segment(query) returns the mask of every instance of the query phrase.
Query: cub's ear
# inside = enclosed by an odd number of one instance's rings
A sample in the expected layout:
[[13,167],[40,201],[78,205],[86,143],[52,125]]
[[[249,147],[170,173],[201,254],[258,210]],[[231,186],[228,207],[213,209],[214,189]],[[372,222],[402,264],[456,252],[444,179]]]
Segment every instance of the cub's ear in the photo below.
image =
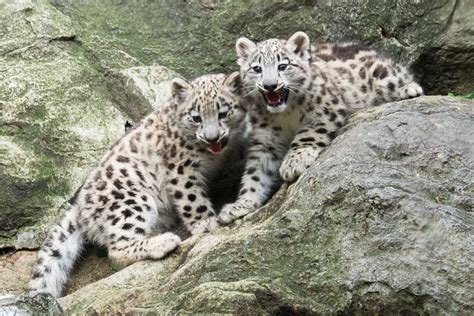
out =
[[224,81],[223,85],[229,88],[229,89],[233,94],[240,95],[242,90],[242,80],[240,75],[239,72],[232,72]]
[[310,51],[310,42],[309,38],[306,33],[300,31],[293,34],[286,43],[286,47],[292,52],[296,55],[303,59],[307,59],[309,60],[311,56]]
[[186,97],[188,95],[189,91],[191,88],[190,84],[185,80],[180,78],[174,78],[171,83],[171,96],[179,101],[183,101]]
[[239,56],[238,63],[240,65],[250,56],[250,54],[256,50],[256,44],[252,41],[247,38],[243,37],[242,37],[237,40],[236,45],[236,51],[238,58]]

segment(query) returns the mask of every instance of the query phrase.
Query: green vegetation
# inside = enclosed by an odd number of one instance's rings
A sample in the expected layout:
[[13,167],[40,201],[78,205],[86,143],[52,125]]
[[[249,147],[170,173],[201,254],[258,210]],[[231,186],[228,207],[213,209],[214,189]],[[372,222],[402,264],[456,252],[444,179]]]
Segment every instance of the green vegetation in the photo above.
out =
[[448,96],[455,97],[463,98],[468,99],[474,100],[474,91],[472,92],[471,92],[465,95],[456,95],[455,93],[451,92],[448,93]]

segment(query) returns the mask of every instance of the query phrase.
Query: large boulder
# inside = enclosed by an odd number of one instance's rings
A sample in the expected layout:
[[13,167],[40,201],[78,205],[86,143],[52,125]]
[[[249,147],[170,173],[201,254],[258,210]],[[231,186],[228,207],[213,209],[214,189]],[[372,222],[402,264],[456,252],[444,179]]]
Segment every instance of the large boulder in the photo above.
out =
[[258,40],[274,37],[288,38],[294,31],[305,30],[315,42],[350,40],[360,41],[415,66],[417,76],[429,94],[453,92],[466,93],[474,90],[474,72],[464,70],[474,68],[474,7],[471,0],[436,0],[428,1],[396,0],[288,1],[277,3],[270,1],[177,1],[164,5],[159,1],[84,1],[54,0],[54,5],[72,20],[77,32],[77,37],[103,68],[120,68],[125,61],[130,67],[158,63],[189,77],[197,76],[204,73],[236,70],[234,44],[238,37],[245,36]]
[[163,261],[137,263],[59,300],[66,313],[113,313],[202,314],[215,313],[238,314],[389,314],[396,313],[419,314],[474,314],[474,279],[472,274],[474,258],[473,174],[474,166],[473,156],[474,102],[445,97],[424,97],[385,105],[363,111],[352,117],[346,129],[295,185],[280,190],[267,205],[241,223],[205,236],[190,238],[179,251]]

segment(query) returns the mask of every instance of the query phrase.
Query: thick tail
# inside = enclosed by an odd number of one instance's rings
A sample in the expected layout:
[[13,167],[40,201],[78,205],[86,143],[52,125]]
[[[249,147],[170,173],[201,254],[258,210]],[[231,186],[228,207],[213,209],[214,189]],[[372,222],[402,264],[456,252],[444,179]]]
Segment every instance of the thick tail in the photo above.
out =
[[67,280],[68,275],[74,263],[81,251],[83,243],[83,238],[77,224],[77,213],[75,207],[69,207],[61,221],[52,228],[38,253],[37,261],[32,273],[28,286],[28,291],[30,295],[34,295],[38,293],[48,293],[55,297],[60,297],[63,287]]

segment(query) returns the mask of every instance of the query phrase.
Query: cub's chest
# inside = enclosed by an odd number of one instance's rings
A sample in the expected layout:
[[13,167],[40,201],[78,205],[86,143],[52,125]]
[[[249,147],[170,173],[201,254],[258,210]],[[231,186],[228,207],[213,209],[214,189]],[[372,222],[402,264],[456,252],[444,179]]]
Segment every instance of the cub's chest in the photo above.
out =
[[297,108],[297,109],[288,110],[282,113],[276,114],[272,114],[268,117],[269,119],[269,127],[278,132],[277,135],[290,140],[294,137],[297,132],[305,123],[307,115],[305,113],[302,109]]

